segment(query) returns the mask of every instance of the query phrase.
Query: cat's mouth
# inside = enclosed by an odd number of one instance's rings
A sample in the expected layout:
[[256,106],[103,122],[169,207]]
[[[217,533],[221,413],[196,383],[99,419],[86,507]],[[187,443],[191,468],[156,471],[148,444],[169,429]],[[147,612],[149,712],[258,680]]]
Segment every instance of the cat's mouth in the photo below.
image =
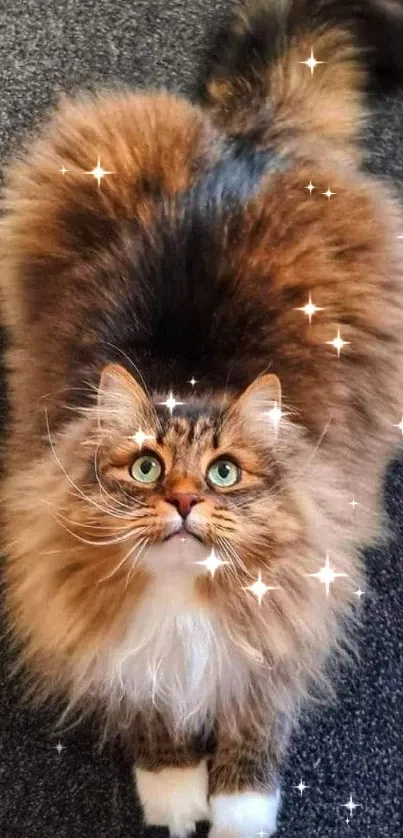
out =
[[202,537],[193,531],[192,531],[185,526],[181,526],[178,530],[170,533],[163,539],[163,543],[172,540],[179,540],[183,542],[194,539],[204,545],[204,541]]

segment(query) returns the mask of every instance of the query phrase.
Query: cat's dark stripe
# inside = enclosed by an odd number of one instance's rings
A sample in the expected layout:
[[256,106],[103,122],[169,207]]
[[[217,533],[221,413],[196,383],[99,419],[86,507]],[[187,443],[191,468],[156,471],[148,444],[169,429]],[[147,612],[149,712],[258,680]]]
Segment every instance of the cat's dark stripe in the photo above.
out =
[[192,419],[189,423],[188,431],[187,436],[187,441],[189,445],[192,445],[195,440],[195,426],[196,424],[194,419]]
[[[229,143],[222,159],[202,176],[187,190],[168,203],[161,204],[153,236],[153,248],[137,234],[133,235],[132,263],[125,268],[130,271],[126,294],[115,301],[113,317],[101,317],[98,325],[103,343],[97,350],[98,359],[103,346],[108,348],[104,361],[114,360],[122,364],[122,351],[140,367],[146,369],[147,385],[152,389],[175,387],[181,392],[188,389],[187,382],[197,369],[200,380],[199,391],[212,384],[225,387],[228,382],[228,369],[231,361],[234,368],[231,376],[239,387],[250,382],[250,376],[242,375],[237,363],[240,344],[253,344],[257,338],[256,323],[262,314],[250,304],[249,323],[245,319],[247,311],[235,296],[234,278],[221,274],[223,228],[230,218],[229,234],[235,238],[241,233],[243,211],[247,202],[257,194],[263,181],[267,184],[266,176],[286,170],[290,164],[288,159],[271,151],[255,151],[235,142]],[[199,408],[190,404],[176,408],[176,415],[199,415]],[[249,333],[255,322],[255,331],[251,339]]]
[[264,175],[284,171],[290,166],[287,156],[272,149],[255,149],[241,137],[228,142],[225,152],[221,160],[178,199],[182,211],[187,211],[190,205],[194,213],[198,212],[204,215],[213,212],[224,213],[228,201],[232,208],[234,201],[243,204],[251,198],[258,190]]
[[[173,419],[185,418],[190,424],[195,425],[196,421],[201,417],[208,419],[214,420],[218,419],[221,411],[220,407],[216,404],[212,404],[207,402],[188,402],[184,401],[176,406],[173,411]],[[162,431],[166,430],[171,426],[172,422],[171,415],[169,409],[163,404],[154,402],[155,409]]]

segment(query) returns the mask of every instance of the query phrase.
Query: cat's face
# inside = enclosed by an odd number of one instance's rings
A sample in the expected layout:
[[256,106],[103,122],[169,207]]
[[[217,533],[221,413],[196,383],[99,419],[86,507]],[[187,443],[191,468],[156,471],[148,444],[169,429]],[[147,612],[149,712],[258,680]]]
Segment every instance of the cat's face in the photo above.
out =
[[[98,431],[95,449],[91,454],[90,476],[84,492],[93,500],[88,507],[88,525],[94,528],[91,537],[101,530],[117,543],[121,539],[122,558],[126,556],[125,573],[131,564],[159,574],[175,569],[199,575],[207,570],[199,564],[213,555],[228,565],[235,563],[241,568],[256,569],[262,561],[269,561],[279,542],[292,538],[299,524],[286,490],[280,454],[283,443],[278,430],[278,414],[281,402],[280,384],[275,375],[266,375],[255,382],[236,400],[216,393],[199,399],[194,395],[171,410],[161,402],[166,396],[149,398],[142,387],[122,368],[112,364],[103,372],[98,399]],[[80,503],[82,522],[84,506]]]

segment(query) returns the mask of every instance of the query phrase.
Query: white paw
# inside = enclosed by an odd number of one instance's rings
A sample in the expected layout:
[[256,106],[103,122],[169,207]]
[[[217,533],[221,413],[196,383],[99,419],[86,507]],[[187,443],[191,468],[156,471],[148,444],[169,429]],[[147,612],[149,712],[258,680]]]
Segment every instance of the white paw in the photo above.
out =
[[261,832],[268,836],[273,835],[277,827],[277,816],[280,800],[280,788],[274,794],[263,794],[255,792],[245,792],[233,794],[221,794],[210,798],[212,828],[208,838],[253,838]]
[[202,761],[197,766],[181,768],[175,767],[163,769],[157,772],[151,772],[135,767],[135,774],[138,794],[144,811],[144,818],[147,825],[160,826],[168,826],[170,834],[176,838],[183,838],[194,831],[197,820],[209,820],[208,793],[208,775],[206,761]]

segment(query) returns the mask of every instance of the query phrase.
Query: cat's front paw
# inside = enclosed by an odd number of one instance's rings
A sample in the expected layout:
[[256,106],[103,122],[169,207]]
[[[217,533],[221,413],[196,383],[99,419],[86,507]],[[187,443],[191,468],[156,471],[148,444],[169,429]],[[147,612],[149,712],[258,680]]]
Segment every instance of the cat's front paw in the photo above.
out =
[[212,827],[208,838],[250,838],[260,833],[270,836],[275,833],[277,826],[277,816],[280,800],[280,789],[271,794],[263,794],[251,791],[233,794],[222,794],[211,797],[210,802]]
[[184,768],[176,767],[165,768],[159,771],[152,772],[139,768],[135,768],[135,774],[138,794],[143,807],[145,823],[149,826],[168,826],[172,838],[184,838],[195,830],[197,820],[209,820],[208,791],[208,775],[206,761],[202,761],[198,765]]

